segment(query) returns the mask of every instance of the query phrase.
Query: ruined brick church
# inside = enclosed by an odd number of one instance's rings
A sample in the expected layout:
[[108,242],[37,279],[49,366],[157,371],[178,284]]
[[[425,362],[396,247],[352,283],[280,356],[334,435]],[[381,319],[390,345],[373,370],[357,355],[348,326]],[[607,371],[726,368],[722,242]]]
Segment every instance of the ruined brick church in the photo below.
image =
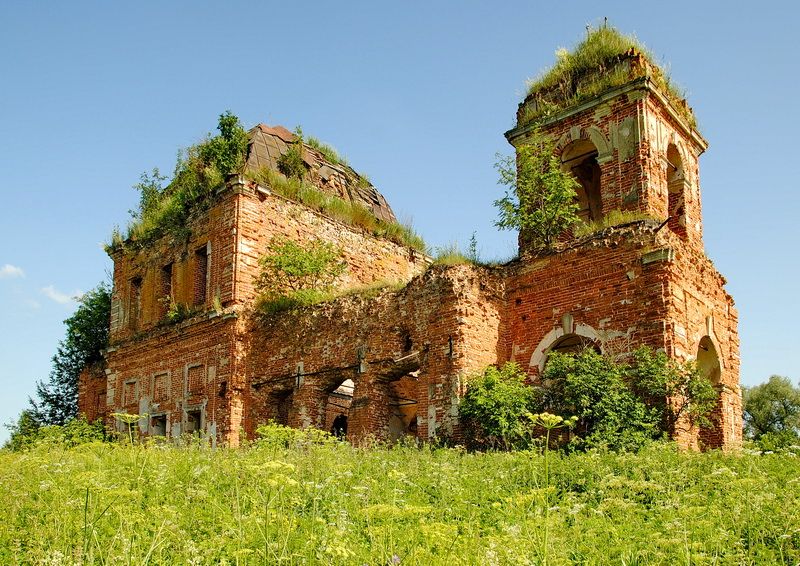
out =
[[[173,436],[201,430],[216,442],[234,445],[268,421],[345,433],[354,442],[369,436],[389,440],[408,435],[424,440],[459,433],[458,406],[468,376],[511,359],[536,376],[551,352],[592,346],[603,352],[621,354],[645,343],[680,361],[693,359],[720,393],[711,430],[676,430],[676,437],[688,446],[729,447],[742,441],[737,314],[723,277],[704,253],[698,159],[707,147],[685,102],[668,95],[656,69],[643,54],[631,49],[571,82],[535,90],[519,105],[516,127],[504,134],[512,146],[524,145],[535,130],[553,138],[563,167],[577,176],[580,215],[600,227],[584,236],[565,236],[552,253],[532,253],[521,238],[519,258],[499,267],[433,265],[426,254],[345,223],[281,195],[246,174],[265,167],[277,170],[278,159],[299,141],[287,129],[260,124],[250,131],[246,162],[240,174],[230,177],[205,209],[191,218],[189,239],[179,241],[166,236],[148,247],[113,251],[114,268],[110,343],[103,365],[85,369],[79,383],[79,408],[90,420],[117,412],[140,414],[140,434]],[[340,247],[348,268],[336,283],[340,289],[363,287],[380,280],[399,283],[376,294],[351,294],[320,304],[262,318],[253,316],[258,261],[276,235],[302,243],[320,239]],[[395,219],[387,199],[351,169],[305,143],[301,151],[307,178],[321,191],[361,205],[386,222]],[[612,72],[630,79],[609,84],[590,96],[576,96],[582,85]],[[164,323],[168,302],[192,305],[194,315],[183,321]],[[605,226],[601,220],[621,211],[636,211],[646,219]]]

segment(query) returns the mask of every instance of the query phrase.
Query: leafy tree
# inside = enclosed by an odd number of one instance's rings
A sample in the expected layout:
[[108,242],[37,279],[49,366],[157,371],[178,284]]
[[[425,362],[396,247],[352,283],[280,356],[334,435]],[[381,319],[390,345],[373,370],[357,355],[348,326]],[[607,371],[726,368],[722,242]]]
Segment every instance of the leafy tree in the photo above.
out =
[[33,445],[38,437],[38,433],[41,425],[36,419],[32,410],[26,408],[20,414],[16,422],[4,425],[7,427],[10,433],[10,438],[3,447],[14,451],[18,451],[23,450]]
[[310,241],[302,245],[292,240],[281,238],[274,238],[270,243],[268,253],[260,259],[261,271],[255,282],[255,287],[260,296],[259,307],[267,312],[272,312],[321,301],[330,291],[334,282],[346,269],[346,263],[341,260],[342,254],[341,250],[332,244],[321,240]]
[[773,375],[767,382],[743,390],[743,401],[745,432],[748,437],[761,443],[764,449],[772,449],[799,442],[800,436],[800,387],[795,387],[788,377]]
[[110,315],[111,291],[107,284],[101,283],[94,289],[80,297],[78,307],[73,315],[64,321],[66,328],[66,337],[60,343],[52,360],[53,366],[47,382],[39,381],[36,387],[37,400],[30,399],[31,406],[30,415],[37,423],[45,425],[62,425],[77,415],[78,378],[81,371],[89,364],[102,360],[101,350],[107,347]]
[[532,410],[534,398],[534,390],[525,383],[526,375],[517,363],[507,362],[500,368],[490,366],[481,374],[470,379],[466,392],[459,406],[459,412],[464,424],[468,443],[477,448],[508,449],[523,446],[529,438],[530,428],[530,421],[527,417]]
[[499,156],[495,166],[500,175],[499,183],[507,187],[505,195],[494,203],[500,213],[495,225],[502,229],[519,230],[523,238],[535,252],[551,249],[559,236],[579,222],[576,190],[578,183],[569,172],[562,171],[560,160],[555,154],[554,144],[548,136],[536,135],[532,144],[519,147],[516,156]]

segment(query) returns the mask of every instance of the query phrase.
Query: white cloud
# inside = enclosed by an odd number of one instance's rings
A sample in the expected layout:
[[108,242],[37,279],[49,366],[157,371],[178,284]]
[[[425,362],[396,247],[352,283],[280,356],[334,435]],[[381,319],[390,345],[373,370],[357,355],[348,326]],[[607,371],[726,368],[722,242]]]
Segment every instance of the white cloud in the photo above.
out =
[[9,278],[21,278],[25,276],[25,274],[22,268],[9,264],[4,264],[0,269],[0,279]]
[[63,304],[67,304],[76,302],[77,297],[81,295],[81,291],[76,291],[72,294],[67,294],[60,291],[55,288],[53,284],[43,288],[40,290],[45,296],[58,303]]

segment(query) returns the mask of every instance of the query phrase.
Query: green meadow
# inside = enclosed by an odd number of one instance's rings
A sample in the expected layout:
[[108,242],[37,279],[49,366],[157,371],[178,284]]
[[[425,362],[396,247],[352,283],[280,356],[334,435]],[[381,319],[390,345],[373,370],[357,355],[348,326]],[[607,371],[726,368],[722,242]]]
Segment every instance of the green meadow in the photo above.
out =
[[344,442],[276,429],[261,440],[239,449],[212,449],[202,443],[133,445],[118,443],[90,443],[67,449],[54,443],[19,452],[0,450],[0,564],[340,564],[344,565],[445,564],[797,564],[800,560],[800,460],[790,455],[742,453],[683,453],[670,444],[656,443],[634,454],[590,452],[567,455],[537,451],[470,453],[460,449],[410,446],[356,448]]

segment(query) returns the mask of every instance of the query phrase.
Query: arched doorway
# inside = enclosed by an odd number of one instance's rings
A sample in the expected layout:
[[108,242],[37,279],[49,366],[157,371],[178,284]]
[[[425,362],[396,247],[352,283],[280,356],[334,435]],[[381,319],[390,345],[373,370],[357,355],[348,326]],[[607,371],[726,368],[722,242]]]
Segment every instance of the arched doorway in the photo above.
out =
[[346,437],[349,412],[352,403],[354,387],[354,383],[352,379],[345,379],[334,386],[328,393],[325,410],[325,422],[324,429],[336,436],[342,438]]
[[597,161],[598,151],[594,144],[588,140],[578,140],[569,144],[562,150],[561,157],[562,170],[571,172],[579,183],[580,187],[576,189],[579,208],[578,215],[585,223],[602,219],[601,170]]
[[333,421],[330,431],[332,435],[340,439],[346,438],[347,432],[347,416],[344,414],[339,414]]
[[270,420],[277,424],[289,426],[289,417],[293,400],[293,390],[288,389],[286,390],[278,390],[269,395],[267,406],[267,412]]
[[387,439],[391,442],[395,442],[408,435],[416,436],[417,412],[417,398],[418,377],[413,374],[408,374],[390,383],[388,391],[391,414],[388,421],[388,434]]
[[701,428],[699,435],[701,448],[720,448],[724,445],[723,426],[721,378],[721,366],[716,348],[709,336],[705,336],[699,341],[696,363],[701,376],[709,381],[718,391],[717,403],[710,416],[711,426]]

